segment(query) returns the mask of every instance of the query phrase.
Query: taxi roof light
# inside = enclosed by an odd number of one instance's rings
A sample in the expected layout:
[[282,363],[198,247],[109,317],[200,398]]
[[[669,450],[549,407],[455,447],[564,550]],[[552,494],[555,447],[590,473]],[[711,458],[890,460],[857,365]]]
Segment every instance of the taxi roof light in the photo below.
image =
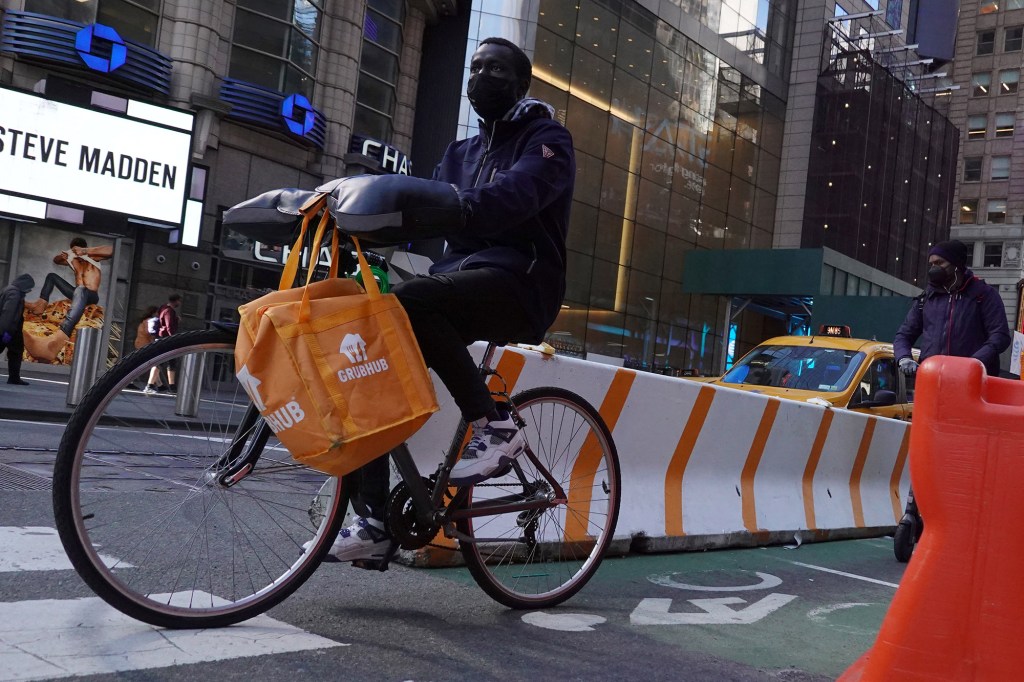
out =
[[851,328],[847,325],[830,325],[824,324],[819,327],[819,335],[824,336],[847,338],[852,338]]

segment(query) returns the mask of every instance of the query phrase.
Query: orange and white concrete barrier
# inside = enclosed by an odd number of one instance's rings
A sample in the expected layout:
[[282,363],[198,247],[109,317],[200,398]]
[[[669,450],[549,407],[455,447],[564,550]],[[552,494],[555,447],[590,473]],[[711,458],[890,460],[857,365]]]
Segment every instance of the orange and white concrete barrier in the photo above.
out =
[[1024,602],[1021,574],[1024,569],[1024,494],[1024,383],[987,376],[978,360],[939,356],[924,362],[918,372],[913,434],[910,440],[915,497],[927,526],[886,615],[874,646],[839,679],[846,682],[872,681],[928,682],[1024,680],[1024,628],[1021,624]]
[[[889,533],[901,515],[910,480],[906,470],[909,427],[905,422],[776,398],[719,386],[636,371],[508,346],[498,354],[496,367],[507,383],[510,395],[534,386],[556,385],[578,393],[599,410],[610,428],[618,450],[622,477],[622,501],[616,535],[635,551],[660,551],[763,544],[791,540],[798,531],[804,541]],[[433,472],[447,447],[459,415],[445,389],[437,384],[441,409],[409,443],[422,472]]]

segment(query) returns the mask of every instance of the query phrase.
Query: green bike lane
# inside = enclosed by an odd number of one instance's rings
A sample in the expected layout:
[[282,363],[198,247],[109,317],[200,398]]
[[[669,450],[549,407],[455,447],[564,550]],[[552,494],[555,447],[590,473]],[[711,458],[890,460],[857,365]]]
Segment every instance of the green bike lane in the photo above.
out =
[[[872,644],[906,566],[894,560],[891,537],[760,548],[606,558],[597,574],[582,592],[556,609],[522,615],[521,626],[530,630],[572,632],[602,640],[610,635],[621,641],[642,639],[658,648],[674,648],[680,653],[704,655],[766,671],[801,671],[817,679],[835,679]],[[435,574],[460,583],[473,582],[464,569],[443,569]]]

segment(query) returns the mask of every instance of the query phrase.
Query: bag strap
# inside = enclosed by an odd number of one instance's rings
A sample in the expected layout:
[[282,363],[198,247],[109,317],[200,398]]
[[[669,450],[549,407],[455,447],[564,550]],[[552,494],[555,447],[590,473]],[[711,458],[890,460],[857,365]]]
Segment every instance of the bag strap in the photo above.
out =
[[326,203],[327,193],[319,193],[310,198],[299,210],[303,217],[299,235],[292,247],[282,272],[279,289],[293,288],[301,259],[304,242],[310,222]]
[[379,299],[381,295],[380,290],[375,278],[362,250],[359,241],[357,237],[351,237],[354,244],[359,265],[359,270],[362,277],[364,289],[369,296],[371,300]]
[[[308,322],[310,314],[309,287],[316,268],[316,262],[319,258],[320,246],[323,240],[325,233],[329,226],[336,235],[333,219],[329,212],[325,210],[318,225],[311,247],[311,252],[313,256],[313,260],[308,268],[307,275],[299,310],[299,322]],[[332,239],[332,248],[336,249],[332,253],[332,268],[337,268],[333,265],[338,261],[337,238]]]

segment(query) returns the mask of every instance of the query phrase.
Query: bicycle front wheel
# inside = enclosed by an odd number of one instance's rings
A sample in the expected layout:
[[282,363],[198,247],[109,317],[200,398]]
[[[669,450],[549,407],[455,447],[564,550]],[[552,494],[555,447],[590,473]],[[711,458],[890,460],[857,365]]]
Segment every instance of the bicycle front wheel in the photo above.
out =
[[[478,541],[460,543],[460,549],[472,576],[486,593],[508,607],[526,609],[546,608],[561,603],[578,592],[597,570],[614,533],[620,504],[620,468],[613,440],[599,413],[579,395],[560,388],[542,387],[522,392],[512,399],[526,424],[524,430],[530,449],[566,493],[568,502],[544,509],[460,519],[458,529]],[[554,492],[546,479],[525,454],[516,459],[519,469],[474,485],[469,493],[468,510],[499,498],[508,501],[549,498]]]
[[[154,625],[172,628],[218,627],[242,621],[266,611],[294,591],[312,574],[337,535],[347,504],[335,478],[297,464],[259,418],[234,374],[234,335],[218,330],[182,333],[153,343],[125,357],[98,380],[71,416],[57,453],[53,486],[54,515],[62,543],[77,572],[100,597],[125,614]],[[177,394],[143,391],[152,369],[175,372]]]

